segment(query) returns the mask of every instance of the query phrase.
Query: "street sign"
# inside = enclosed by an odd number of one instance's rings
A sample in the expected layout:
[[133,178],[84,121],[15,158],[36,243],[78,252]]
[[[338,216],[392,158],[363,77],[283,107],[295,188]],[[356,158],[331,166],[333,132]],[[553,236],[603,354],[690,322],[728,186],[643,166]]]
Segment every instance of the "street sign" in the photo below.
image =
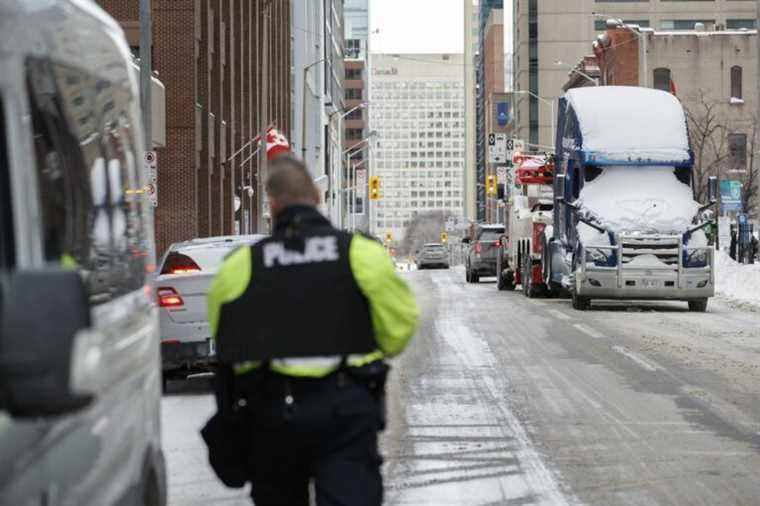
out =
[[742,212],[742,185],[740,181],[730,180],[721,180],[720,183],[721,209],[722,212]]
[[157,207],[158,203],[157,176],[157,152],[152,150],[150,151],[146,151],[144,155],[144,171],[146,183],[146,192],[154,208]]
[[500,166],[496,168],[497,182],[499,184],[505,184],[507,183],[507,179],[508,169],[506,166]]
[[364,189],[367,185],[367,169],[356,169],[355,174],[357,191],[361,191],[363,193]]
[[727,250],[730,244],[730,226],[731,222],[730,218],[726,216],[727,217],[718,217],[718,239],[721,249]]
[[507,135],[502,133],[491,133],[488,138],[489,154],[489,163],[494,164],[503,164],[507,162]]
[[506,154],[507,160],[512,160],[515,153],[521,153],[525,151],[525,144],[522,139],[508,139],[506,143]]

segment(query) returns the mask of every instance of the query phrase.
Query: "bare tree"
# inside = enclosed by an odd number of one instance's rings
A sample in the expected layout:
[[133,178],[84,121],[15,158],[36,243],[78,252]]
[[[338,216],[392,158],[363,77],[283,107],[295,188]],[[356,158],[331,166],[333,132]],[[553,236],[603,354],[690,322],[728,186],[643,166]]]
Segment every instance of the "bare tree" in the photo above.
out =
[[400,250],[404,254],[412,254],[418,251],[425,243],[436,243],[440,242],[441,234],[445,229],[445,222],[452,213],[441,211],[429,211],[431,212],[421,213],[414,217],[406,230],[405,236],[401,244]]
[[760,119],[757,114],[754,114],[752,120],[751,133],[749,137],[749,157],[747,167],[742,179],[742,196],[744,212],[756,218],[757,210],[758,185],[760,177],[758,173],[760,170],[760,159],[758,151],[760,148]]
[[699,90],[696,96],[690,101],[693,105],[685,107],[691,142],[691,147],[695,156],[692,180],[695,200],[704,203],[707,199],[708,177],[713,176],[719,176],[722,169],[730,158],[730,154],[727,143],[727,130],[724,119],[720,113],[721,104],[717,101],[710,99],[703,90]]

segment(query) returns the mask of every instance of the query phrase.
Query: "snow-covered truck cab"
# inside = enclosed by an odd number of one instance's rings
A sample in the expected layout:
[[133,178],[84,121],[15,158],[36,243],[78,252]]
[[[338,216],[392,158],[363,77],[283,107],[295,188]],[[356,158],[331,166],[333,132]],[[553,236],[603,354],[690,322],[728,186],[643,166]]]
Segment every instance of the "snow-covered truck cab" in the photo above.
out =
[[704,212],[714,204],[714,181],[710,185],[711,203],[704,207],[694,201],[691,177],[693,163],[684,111],[678,99],[666,92],[644,88],[607,86],[569,90],[561,99],[557,134],[554,223],[550,245],[551,257],[549,279],[570,289],[575,309],[587,309],[591,299],[688,300],[690,310],[705,311],[708,297],[714,296],[713,247],[709,246],[703,229],[711,223]]

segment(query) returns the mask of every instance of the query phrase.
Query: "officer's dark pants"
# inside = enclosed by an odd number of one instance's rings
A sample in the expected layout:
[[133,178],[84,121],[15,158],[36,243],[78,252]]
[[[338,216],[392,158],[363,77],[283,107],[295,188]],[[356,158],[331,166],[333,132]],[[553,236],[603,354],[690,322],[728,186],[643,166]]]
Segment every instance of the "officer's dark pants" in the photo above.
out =
[[[380,472],[381,459],[377,447],[377,435],[381,421],[380,405],[368,388],[341,371],[325,379],[299,379],[270,374],[251,392],[247,394],[252,431],[251,462],[252,497],[256,506],[305,506],[309,504],[308,482],[313,478],[317,504],[321,506],[373,506],[382,504],[382,480]],[[292,397],[292,404],[287,403],[288,396]]]

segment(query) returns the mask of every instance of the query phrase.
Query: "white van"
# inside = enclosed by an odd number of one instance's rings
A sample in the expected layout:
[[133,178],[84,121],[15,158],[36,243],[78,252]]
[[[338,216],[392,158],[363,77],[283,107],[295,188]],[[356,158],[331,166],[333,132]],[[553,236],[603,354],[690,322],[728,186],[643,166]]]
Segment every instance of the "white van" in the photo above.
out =
[[86,0],[3,0],[0,4],[0,505],[139,505],[162,506],[166,503],[166,478],[160,438],[161,373],[157,313],[147,281],[153,247],[150,213],[139,190],[143,187],[140,165],[143,149],[136,83],[121,28],[94,3]]

